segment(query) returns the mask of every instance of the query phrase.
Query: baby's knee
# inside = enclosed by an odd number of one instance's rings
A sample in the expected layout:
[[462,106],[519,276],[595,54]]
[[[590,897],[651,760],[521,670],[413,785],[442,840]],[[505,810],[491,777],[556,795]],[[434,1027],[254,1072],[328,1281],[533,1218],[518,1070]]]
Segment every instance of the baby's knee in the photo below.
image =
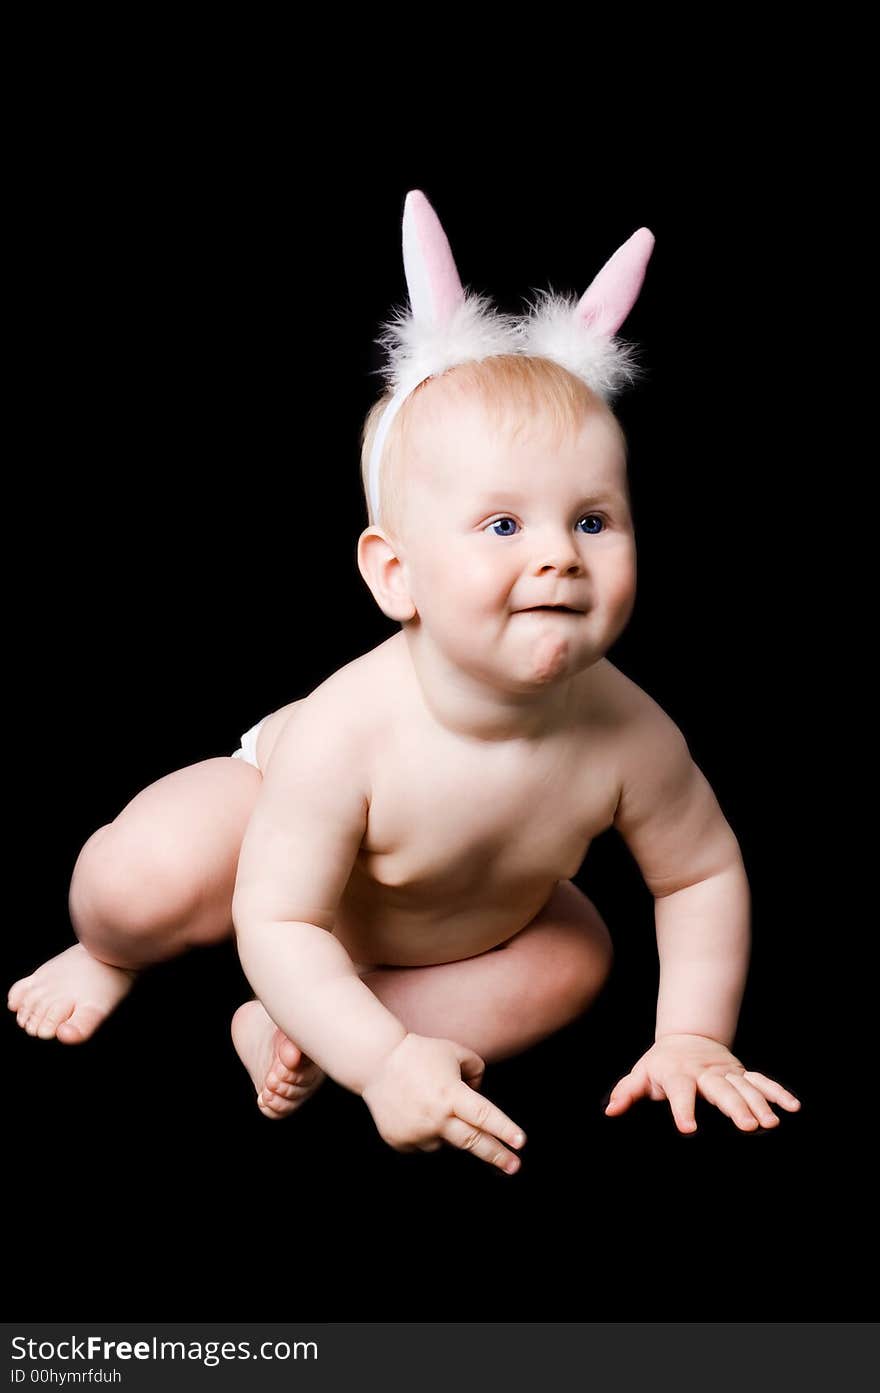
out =
[[133,940],[146,942],[165,937],[198,908],[199,895],[196,879],[184,849],[167,846],[159,835],[147,845],[115,832],[111,823],[92,836],[80,852],[73,872],[69,894],[70,917],[78,936],[101,936],[106,932]]
[[572,927],[567,937],[566,965],[561,975],[561,990],[570,999],[574,1013],[579,1014],[591,1004],[610,976],[614,958],[613,944],[610,933],[596,910],[592,912],[583,923]]

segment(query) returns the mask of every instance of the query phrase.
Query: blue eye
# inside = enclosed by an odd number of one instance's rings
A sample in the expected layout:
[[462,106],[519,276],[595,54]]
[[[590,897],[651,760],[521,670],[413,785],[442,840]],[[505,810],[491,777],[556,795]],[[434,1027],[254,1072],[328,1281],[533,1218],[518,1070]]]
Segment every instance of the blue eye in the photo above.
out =
[[[489,525],[489,527],[493,528],[501,526],[503,524],[511,524],[516,527],[515,521],[509,517],[503,517],[505,518],[498,519]],[[515,535],[515,533],[511,531],[506,531],[502,532],[495,532],[494,535],[499,536],[508,536]]]
[[[495,536],[506,537],[516,535],[517,524],[513,518],[506,516],[492,522],[486,526],[493,529]],[[585,535],[599,535],[600,530],[604,530],[605,522],[600,514],[586,514],[578,522],[591,521],[599,526],[585,530]],[[505,531],[495,531],[494,529],[504,527]]]

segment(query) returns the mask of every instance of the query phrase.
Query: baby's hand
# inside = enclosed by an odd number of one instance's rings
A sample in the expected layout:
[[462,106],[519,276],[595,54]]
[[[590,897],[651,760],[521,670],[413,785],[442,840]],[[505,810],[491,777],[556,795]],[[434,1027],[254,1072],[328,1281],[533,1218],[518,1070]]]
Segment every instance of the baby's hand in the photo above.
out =
[[403,1152],[438,1150],[444,1140],[512,1174],[519,1166],[519,1159],[501,1143],[521,1148],[526,1136],[501,1110],[475,1092],[464,1079],[478,1086],[486,1066],[473,1051],[450,1040],[408,1034],[390,1054],[362,1092],[380,1135],[393,1149]]
[[678,1130],[688,1133],[697,1129],[694,1115],[696,1091],[730,1117],[740,1129],[750,1131],[761,1125],[768,1127],[778,1125],[779,1118],[768,1105],[767,1098],[793,1112],[800,1108],[799,1100],[780,1085],[762,1074],[745,1070],[742,1064],[724,1045],[705,1036],[685,1034],[663,1036],[642,1056],[631,1072],[615,1085],[605,1115],[619,1115],[640,1097],[647,1096],[656,1101],[668,1099]]

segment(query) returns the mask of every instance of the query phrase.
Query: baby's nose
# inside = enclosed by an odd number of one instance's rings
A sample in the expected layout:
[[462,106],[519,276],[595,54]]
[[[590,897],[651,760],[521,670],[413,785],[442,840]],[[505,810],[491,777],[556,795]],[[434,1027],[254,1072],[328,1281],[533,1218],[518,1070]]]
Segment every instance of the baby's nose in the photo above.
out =
[[580,556],[576,548],[569,543],[563,542],[555,546],[546,547],[537,557],[534,569],[537,574],[544,573],[549,570],[556,570],[564,574],[576,573],[581,570],[582,564]]

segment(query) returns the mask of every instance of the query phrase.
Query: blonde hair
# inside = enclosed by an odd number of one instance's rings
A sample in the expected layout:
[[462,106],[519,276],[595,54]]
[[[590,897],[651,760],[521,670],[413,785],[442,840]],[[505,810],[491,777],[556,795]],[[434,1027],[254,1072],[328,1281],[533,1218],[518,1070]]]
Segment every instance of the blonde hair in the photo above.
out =
[[[415,430],[441,420],[444,411],[464,400],[480,402],[494,428],[506,432],[509,439],[521,437],[536,420],[550,429],[552,442],[557,447],[582,424],[587,415],[597,410],[607,413],[617,426],[626,459],[628,455],[627,441],[619,421],[607,403],[582,380],[553,360],[511,353],[460,364],[420,384],[404,402],[391,425],[384,449],[380,474],[381,527],[392,536],[399,536],[402,524],[405,465]],[[367,473],[372,446],[381,416],[392,395],[389,389],[376,401],[367,414],[361,437],[361,476],[369,527],[376,524],[368,496]]]

